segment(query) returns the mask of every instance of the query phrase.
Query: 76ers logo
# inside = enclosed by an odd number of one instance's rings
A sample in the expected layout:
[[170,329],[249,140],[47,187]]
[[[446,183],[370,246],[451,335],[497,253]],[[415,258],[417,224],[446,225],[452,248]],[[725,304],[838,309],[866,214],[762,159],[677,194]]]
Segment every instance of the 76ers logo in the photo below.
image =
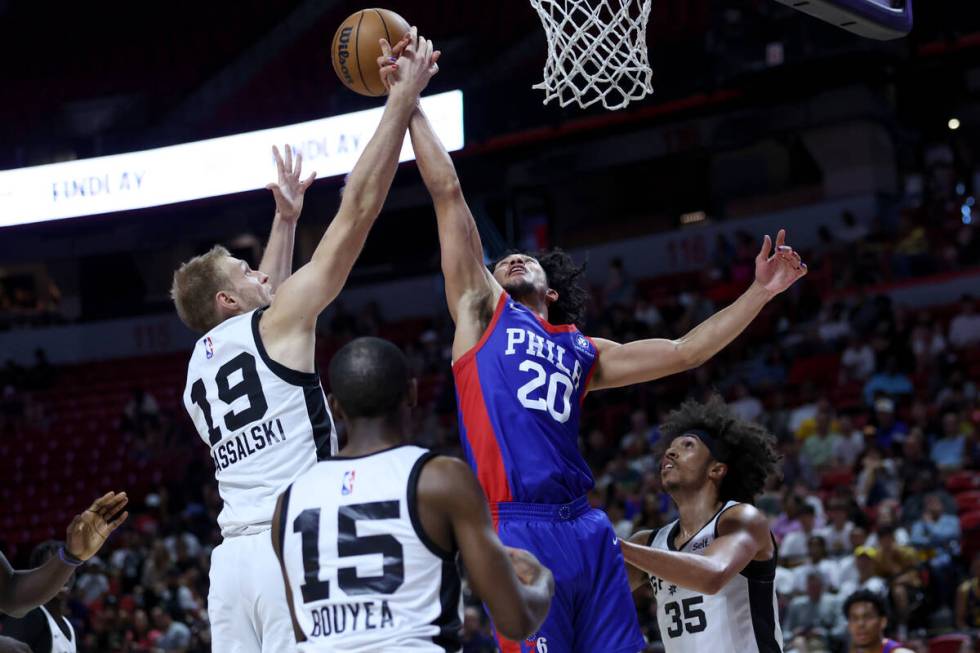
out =
[[521,643],[521,649],[522,653],[548,653],[547,638],[533,635]]
[[344,474],[342,483],[341,494],[345,496],[352,494],[354,486],[355,474],[355,470],[345,471]]

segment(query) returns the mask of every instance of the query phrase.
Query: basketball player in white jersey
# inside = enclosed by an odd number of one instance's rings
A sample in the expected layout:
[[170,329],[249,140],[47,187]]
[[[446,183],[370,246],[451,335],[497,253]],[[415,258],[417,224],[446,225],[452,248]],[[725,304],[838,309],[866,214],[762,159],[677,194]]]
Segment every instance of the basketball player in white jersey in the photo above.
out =
[[212,554],[208,606],[214,650],[222,653],[287,651],[294,643],[283,591],[268,534],[277,495],[320,457],[336,451],[336,436],[314,365],[315,325],[317,317],[340,292],[389,191],[409,120],[422,91],[437,70],[438,52],[412,28],[412,41],[398,62],[400,78],[390,91],[380,123],[351,173],[337,215],[327,229],[310,261],[290,276],[295,225],[305,191],[314,177],[301,182],[299,156],[294,165],[288,147],[275,194],[278,212],[266,253],[257,271],[219,247],[182,265],[175,273],[172,294],[179,314],[187,326],[203,334],[190,359],[184,403],[204,442],[209,445],[224,506],[218,520],[225,540]]
[[408,444],[407,426],[417,393],[402,352],[392,343],[376,338],[360,338],[342,348],[330,363],[331,408],[347,426],[348,443],[335,458],[321,462],[298,478],[279,498],[272,529],[273,546],[279,556],[299,652],[364,653],[418,651],[459,651],[462,606],[457,554],[466,566],[470,587],[482,598],[501,633],[518,640],[536,631],[548,613],[554,588],[553,575],[526,551],[504,548],[494,531],[486,499],[474,475],[463,462]]
[[772,438],[759,424],[737,420],[718,395],[703,404],[690,400],[669,415],[661,428],[663,436],[659,444],[662,484],[678,507],[679,519],[655,531],[641,530],[622,545],[632,589],[636,589],[649,577],[657,604],[657,620],[666,653],[772,653],[783,651],[774,584],[778,552],[765,515],[750,504],[778,463]]
[[[64,616],[65,600],[74,577],[69,577],[57,595],[46,603],[30,611],[20,619],[5,618],[2,623],[2,630],[5,636],[21,642],[27,646],[26,650],[35,653],[76,653],[76,634],[71,624]],[[53,558],[57,558],[64,543],[50,540],[40,544],[32,551],[29,563],[32,568],[40,567]],[[0,645],[0,652],[5,649]]]

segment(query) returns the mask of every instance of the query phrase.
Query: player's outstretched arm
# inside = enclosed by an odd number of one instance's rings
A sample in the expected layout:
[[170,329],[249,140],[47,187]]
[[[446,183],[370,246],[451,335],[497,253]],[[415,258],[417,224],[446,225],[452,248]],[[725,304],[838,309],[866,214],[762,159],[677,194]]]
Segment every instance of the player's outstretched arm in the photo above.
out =
[[67,529],[65,549],[38,568],[25,571],[15,571],[4,556],[0,553],[0,611],[20,618],[30,610],[51,600],[64,586],[76,566],[92,557],[102,547],[109,535],[128,518],[128,512],[121,512],[128,501],[126,494],[110,492],[95,501],[89,508],[74,518]]
[[277,182],[268,184],[266,188],[272,192],[275,200],[276,210],[270,235],[266,248],[259,266],[259,270],[269,276],[274,293],[292,272],[292,267],[296,225],[302,210],[305,192],[315,179],[317,173],[313,172],[305,179],[301,179],[302,165],[302,153],[297,153],[294,159],[292,148],[287,144],[285,148],[285,160],[277,147],[273,145],[273,155],[277,169]]
[[420,474],[417,493],[423,525],[427,527],[426,513],[435,514],[446,520],[449,531],[444,538],[427,532],[434,540],[451,539],[458,546],[472,589],[485,603],[497,629],[506,639],[521,640],[538,630],[548,613],[554,589],[554,577],[531,553],[517,549],[505,548],[495,533],[484,494],[472,472],[461,460],[438,456],[427,463]]
[[[625,566],[631,591],[634,591],[644,584],[648,579],[649,575],[641,569],[632,565],[627,561]],[[639,531],[630,536],[628,542],[644,546],[649,542],[652,531],[648,529]]]
[[421,176],[432,198],[437,218],[441,255],[441,265],[444,276],[447,301],[452,318],[457,322],[462,303],[475,300],[492,309],[503,290],[484,265],[484,251],[476,223],[464,196],[453,162],[420,107],[412,116],[409,131]]
[[718,523],[719,536],[704,551],[703,555],[654,549],[644,545],[630,542],[621,542],[626,563],[667,582],[709,595],[718,593],[734,576],[738,574],[767,547],[771,537],[767,521],[764,515],[753,506],[742,504],[725,511]]
[[603,339],[593,339],[600,354],[598,365],[589,386],[590,390],[618,387],[654,380],[699,366],[716,354],[738,336],[752,321],[769,301],[807,273],[807,268],[795,251],[785,244],[785,230],[779,230],[776,240],[776,247],[773,253],[771,240],[767,234],[756,260],[756,278],[750,288],[731,305],[713,315],[679,339],[648,339],[622,344]]
[[420,93],[438,69],[434,62],[431,42],[417,35],[417,30],[412,28],[412,41],[399,59],[399,78],[394,81],[379,125],[351,173],[337,214],[325,232],[310,261],[283,283],[262,321],[262,327],[280,335],[310,332],[317,317],[338,294],[344,285],[388,194],[396,169],[407,126]]

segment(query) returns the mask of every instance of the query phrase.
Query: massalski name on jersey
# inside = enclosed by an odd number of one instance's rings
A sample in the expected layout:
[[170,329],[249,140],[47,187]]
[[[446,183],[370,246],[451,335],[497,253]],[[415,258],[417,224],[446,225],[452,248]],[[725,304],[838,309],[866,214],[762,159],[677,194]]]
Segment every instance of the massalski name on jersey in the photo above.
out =
[[211,454],[216,470],[223,470],[257,452],[286,440],[285,431],[279,418],[272,421],[263,422],[241,432],[217,446],[212,448]]
[[324,638],[349,632],[379,630],[394,626],[394,619],[387,600],[381,600],[344,604],[334,604],[310,609],[310,613],[313,627],[308,636],[316,638]]

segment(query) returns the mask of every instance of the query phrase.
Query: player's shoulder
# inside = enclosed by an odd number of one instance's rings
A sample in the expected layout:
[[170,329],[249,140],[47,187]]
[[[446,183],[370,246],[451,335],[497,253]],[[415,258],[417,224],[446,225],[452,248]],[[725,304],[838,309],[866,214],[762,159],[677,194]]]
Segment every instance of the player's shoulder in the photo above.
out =
[[485,501],[484,495],[474,474],[467,464],[458,458],[433,453],[429,453],[420,458],[417,486],[417,492],[420,499],[433,502],[444,507],[450,507],[470,504],[475,500]]
[[654,529],[643,529],[632,534],[628,539],[629,542],[635,544],[640,544],[646,546],[652,546],[653,541],[660,529],[656,528]]
[[755,534],[761,534],[765,533],[768,538],[769,522],[765,514],[753,505],[749,503],[735,503],[722,509],[718,517],[716,528],[718,534],[723,535],[738,531],[749,531]]

